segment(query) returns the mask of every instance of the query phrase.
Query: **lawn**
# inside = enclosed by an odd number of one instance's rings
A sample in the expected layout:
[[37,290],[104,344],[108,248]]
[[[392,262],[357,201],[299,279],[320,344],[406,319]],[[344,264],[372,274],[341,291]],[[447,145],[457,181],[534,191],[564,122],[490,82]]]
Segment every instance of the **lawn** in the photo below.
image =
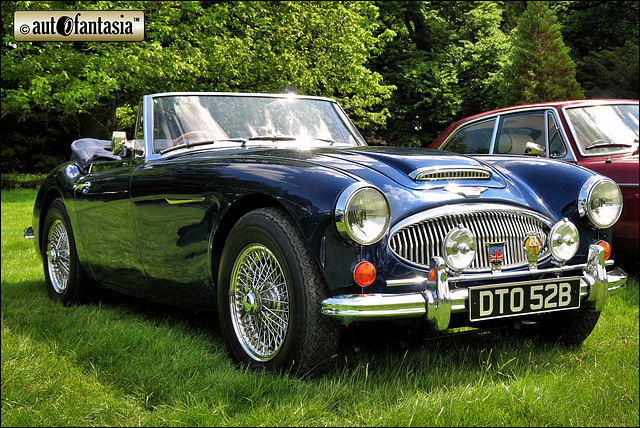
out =
[[534,342],[495,332],[407,344],[377,338],[345,340],[329,374],[312,379],[249,372],[236,368],[227,356],[215,314],[179,310],[107,293],[99,300],[82,306],[64,307],[48,299],[41,265],[32,242],[23,238],[23,228],[30,226],[35,189],[2,190],[2,272],[1,295],[2,317],[2,426],[462,426],[639,426],[639,347],[638,281],[636,276],[624,290],[611,296],[593,333],[580,347],[568,349]]

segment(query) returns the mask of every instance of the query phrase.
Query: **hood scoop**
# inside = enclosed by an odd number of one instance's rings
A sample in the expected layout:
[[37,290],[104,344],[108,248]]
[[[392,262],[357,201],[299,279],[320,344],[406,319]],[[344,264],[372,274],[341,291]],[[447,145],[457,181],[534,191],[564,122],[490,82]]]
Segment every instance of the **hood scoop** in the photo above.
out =
[[479,167],[437,167],[421,168],[413,171],[409,175],[414,181],[421,182],[453,181],[460,180],[466,181],[473,180],[490,180],[492,177],[492,173],[490,169]]

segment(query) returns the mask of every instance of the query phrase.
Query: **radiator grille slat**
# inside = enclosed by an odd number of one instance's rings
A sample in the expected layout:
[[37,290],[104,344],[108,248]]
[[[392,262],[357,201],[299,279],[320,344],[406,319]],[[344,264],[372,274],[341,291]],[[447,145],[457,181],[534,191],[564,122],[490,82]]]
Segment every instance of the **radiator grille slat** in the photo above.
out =
[[394,232],[390,238],[390,248],[402,260],[423,267],[428,267],[432,257],[437,256],[442,257],[442,245],[447,233],[459,225],[470,229],[476,237],[477,246],[475,259],[467,270],[472,271],[490,270],[486,245],[488,243],[505,241],[505,260],[502,269],[517,268],[528,264],[523,244],[528,232],[537,232],[541,238],[542,247],[540,254],[540,260],[549,254],[547,243],[549,227],[536,218],[515,212],[494,210],[490,211],[448,214],[410,224]]

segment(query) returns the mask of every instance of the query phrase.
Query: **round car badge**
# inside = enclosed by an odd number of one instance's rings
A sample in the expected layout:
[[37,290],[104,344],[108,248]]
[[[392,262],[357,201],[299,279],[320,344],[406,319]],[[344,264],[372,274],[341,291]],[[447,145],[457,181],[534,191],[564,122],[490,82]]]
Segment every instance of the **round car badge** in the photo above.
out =
[[536,232],[528,232],[526,237],[523,242],[523,246],[529,263],[529,267],[532,271],[537,269],[538,256],[541,250],[542,245],[539,234]]
[[488,254],[488,260],[491,266],[491,272],[500,272],[503,264],[505,260],[505,252],[506,241],[501,241],[503,242],[486,243]]

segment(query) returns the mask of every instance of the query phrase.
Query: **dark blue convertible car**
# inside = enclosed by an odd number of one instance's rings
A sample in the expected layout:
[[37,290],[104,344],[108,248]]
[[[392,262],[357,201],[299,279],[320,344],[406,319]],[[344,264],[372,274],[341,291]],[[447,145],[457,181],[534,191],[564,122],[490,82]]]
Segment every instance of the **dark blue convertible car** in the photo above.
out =
[[116,132],[112,140],[79,139],[72,144],[72,160],[52,170],[40,189],[35,203],[32,227],[26,230],[42,258],[49,296],[67,305],[83,301],[96,285],[158,302],[201,310],[215,309],[232,359],[252,368],[291,369],[299,373],[328,369],[343,326],[373,320],[397,320],[399,325],[419,322],[437,331],[461,327],[491,328],[506,326],[566,344],[580,344],[594,328],[610,291],[625,286],[626,274],[609,260],[612,227],[620,215],[623,200],[616,182],[580,167],[554,160],[492,156],[466,156],[422,149],[368,146],[340,106],[332,99],[305,96],[231,93],[161,93],[142,98],[133,140]]

